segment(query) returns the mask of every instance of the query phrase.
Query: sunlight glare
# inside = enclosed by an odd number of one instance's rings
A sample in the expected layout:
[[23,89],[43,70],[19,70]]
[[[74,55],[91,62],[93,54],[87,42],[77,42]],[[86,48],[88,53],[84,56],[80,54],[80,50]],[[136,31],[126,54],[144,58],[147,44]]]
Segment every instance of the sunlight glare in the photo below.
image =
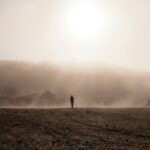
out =
[[91,1],[92,2],[82,2],[78,3],[71,8],[68,14],[68,30],[71,36],[72,36],[79,39],[88,38],[93,38],[97,36],[103,29],[105,24],[105,17],[102,11],[99,6],[95,3]]

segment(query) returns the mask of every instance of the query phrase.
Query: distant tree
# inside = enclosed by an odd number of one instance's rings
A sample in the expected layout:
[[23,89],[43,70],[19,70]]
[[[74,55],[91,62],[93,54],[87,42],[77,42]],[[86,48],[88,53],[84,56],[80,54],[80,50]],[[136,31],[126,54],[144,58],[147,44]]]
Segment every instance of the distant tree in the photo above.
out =
[[19,93],[18,92],[16,88],[11,86],[6,86],[8,87],[4,87],[0,89],[0,94],[3,96],[11,96],[9,97],[15,96]]
[[149,107],[150,105],[150,101],[149,99],[147,103],[148,105]]
[[55,98],[55,94],[54,94],[49,90],[45,91],[45,92],[41,94],[40,99],[44,99],[47,100]]
[[65,100],[63,96],[62,96],[57,93],[57,94],[52,92],[49,90],[48,90],[44,92],[39,96],[37,101],[36,101],[38,105],[43,106],[56,106],[64,104],[64,100]]

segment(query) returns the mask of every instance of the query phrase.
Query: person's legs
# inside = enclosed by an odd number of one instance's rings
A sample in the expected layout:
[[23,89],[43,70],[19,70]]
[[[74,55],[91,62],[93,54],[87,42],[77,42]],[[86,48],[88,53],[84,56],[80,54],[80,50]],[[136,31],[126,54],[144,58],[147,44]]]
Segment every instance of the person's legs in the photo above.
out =
[[73,102],[71,102],[71,106],[73,109]]

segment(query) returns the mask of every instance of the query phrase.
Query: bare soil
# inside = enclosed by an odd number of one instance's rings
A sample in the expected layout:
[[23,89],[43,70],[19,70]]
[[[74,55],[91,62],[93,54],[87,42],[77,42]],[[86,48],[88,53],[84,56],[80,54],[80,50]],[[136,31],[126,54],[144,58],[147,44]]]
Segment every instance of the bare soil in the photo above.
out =
[[150,150],[150,109],[146,108],[114,109],[99,109],[93,108],[91,109],[86,108],[82,109],[21,109],[0,109],[0,150],[99,150],[103,149],[120,150]]

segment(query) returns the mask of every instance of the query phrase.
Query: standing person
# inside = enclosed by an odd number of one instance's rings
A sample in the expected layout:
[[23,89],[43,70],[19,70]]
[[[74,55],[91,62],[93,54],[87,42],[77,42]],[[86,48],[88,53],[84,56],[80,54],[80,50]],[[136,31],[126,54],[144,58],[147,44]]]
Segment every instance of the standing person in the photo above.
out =
[[70,101],[72,110],[74,107],[74,98],[71,94]]

